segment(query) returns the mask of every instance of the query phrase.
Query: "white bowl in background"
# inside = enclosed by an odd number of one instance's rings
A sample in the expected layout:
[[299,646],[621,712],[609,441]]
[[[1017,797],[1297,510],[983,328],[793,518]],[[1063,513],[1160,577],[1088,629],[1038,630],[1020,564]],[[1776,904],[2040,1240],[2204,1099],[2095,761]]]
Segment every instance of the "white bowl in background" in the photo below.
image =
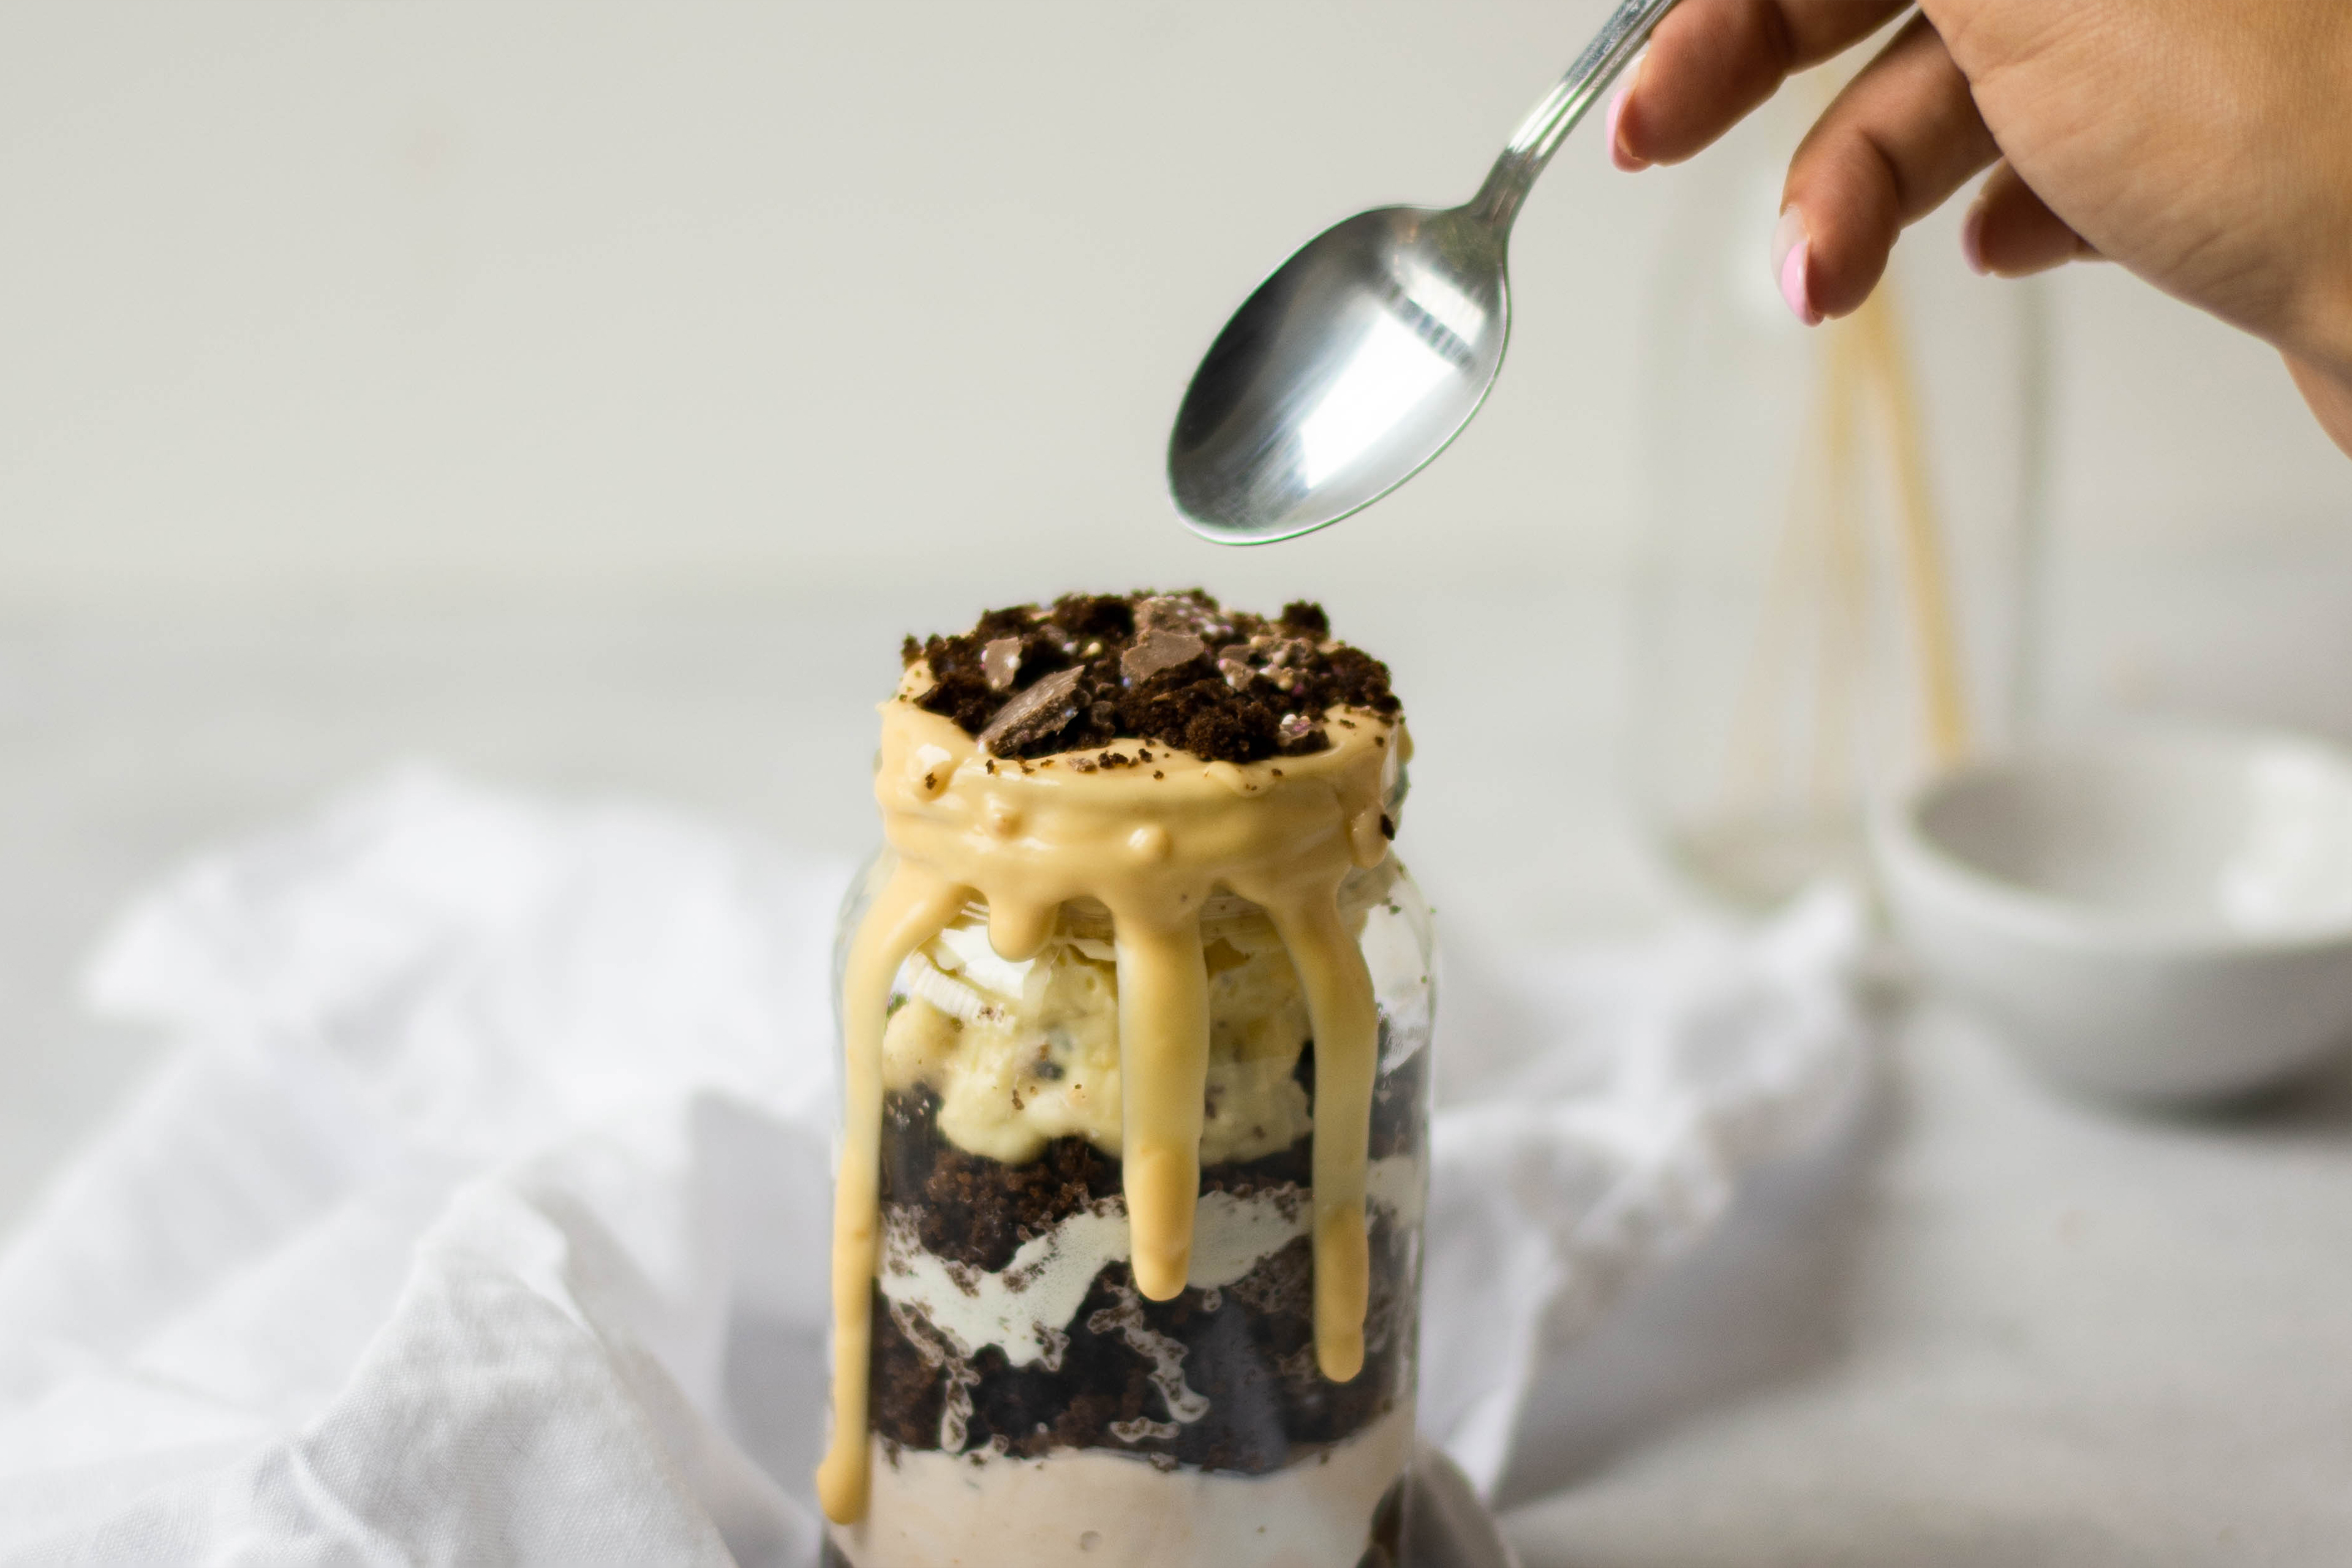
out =
[[2011,1045],[2051,1079],[2101,1097],[2152,1104],[2190,1104],[2243,1095],[2308,1069],[2352,1040],[2352,754],[2319,741],[2279,733],[2173,727],[2081,741],[1965,767],[1924,784],[1876,816],[1872,838],[1896,927],[1931,978],[1999,1024]]

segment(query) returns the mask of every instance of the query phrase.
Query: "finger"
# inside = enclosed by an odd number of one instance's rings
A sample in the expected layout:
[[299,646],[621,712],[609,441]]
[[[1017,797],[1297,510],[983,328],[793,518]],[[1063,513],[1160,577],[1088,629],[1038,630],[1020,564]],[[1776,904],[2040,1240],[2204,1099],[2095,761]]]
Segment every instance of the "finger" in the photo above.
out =
[[1925,16],[1913,19],[1840,95],[1800,144],[1784,189],[1783,220],[1775,238],[1774,271],[1793,310],[1807,319],[1846,314],[1860,305],[1877,283],[1902,227],[1937,207],[2000,153],[1975,104],[1967,81]]
[[2311,361],[2289,353],[2284,357],[2296,386],[2327,434],[2348,455],[2352,455],[2352,382]]
[[2019,279],[2079,259],[2096,259],[2099,254],[2042,201],[2006,161],[1998,163],[1969,211],[1963,230],[1962,244],[1969,264],[1978,273]]
[[1868,36],[1907,7],[1908,0],[1685,0],[1658,24],[1645,55],[1612,105],[1612,152],[1622,168],[1683,161],[1703,149],[1773,93],[1790,74],[1831,58]]

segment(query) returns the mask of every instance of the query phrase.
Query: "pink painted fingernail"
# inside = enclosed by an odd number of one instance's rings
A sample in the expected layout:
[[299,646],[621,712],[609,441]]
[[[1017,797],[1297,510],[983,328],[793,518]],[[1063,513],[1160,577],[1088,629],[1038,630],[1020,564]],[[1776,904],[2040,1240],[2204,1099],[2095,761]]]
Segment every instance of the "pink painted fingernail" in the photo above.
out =
[[1784,211],[1774,231],[1772,245],[1772,265],[1774,276],[1787,306],[1801,323],[1808,327],[1818,326],[1824,318],[1811,301],[1810,289],[1810,238],[1801,211],[1793,206]]
[[1605,121],[1605,132],[1612,163],[1619,171],[1629,173],[1639,172],[1650,166],[1650,162],[1633,153],[1624,142],[1622,129],[1624,115],[1646,59],[1645,50],[1628,68],[1608,108]]
[[1992,270],[1986,258],[1983,247],[1984,232],[1988,208],[1985,201],[1979,198],[1969,209],[1965,217],[1961,238],[1961,245],[1966,261],[1972,271],[1980,276],[1990,276]]

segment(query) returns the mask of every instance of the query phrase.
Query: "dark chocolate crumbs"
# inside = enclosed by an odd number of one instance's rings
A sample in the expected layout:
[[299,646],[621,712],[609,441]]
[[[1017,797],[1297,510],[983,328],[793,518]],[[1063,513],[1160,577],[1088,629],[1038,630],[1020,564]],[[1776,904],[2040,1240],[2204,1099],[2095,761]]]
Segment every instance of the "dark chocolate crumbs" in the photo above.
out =
[[[1402,710],[1384,665],[1358,649],[1330,640],[1328,616],[1313,602],[1293,602],[1275,619],[1226,610],[1202,590],[1065,597],[1048,605],[1023,605],[988,611],[967,634],[902,643],[904,663],[926,662],[935,683],[919,705],[952,720],[999,758],[1041,758],[1066,752],[1100,752],[1112,739],[1137,738],[1213,761],[1244,763],[1328,749],[1321,715],[1342,706],[1391,718]],[[1096,766],[1129,766],[1129,758],[1113,752],[1094,757]]]
[[1293,601],[1284,607],[1280,619],[1282,628],[1295,637],[1304,637],[1320,640],[1329,637],[1329,624],[1328,616],[1319,604],[1310,601]]

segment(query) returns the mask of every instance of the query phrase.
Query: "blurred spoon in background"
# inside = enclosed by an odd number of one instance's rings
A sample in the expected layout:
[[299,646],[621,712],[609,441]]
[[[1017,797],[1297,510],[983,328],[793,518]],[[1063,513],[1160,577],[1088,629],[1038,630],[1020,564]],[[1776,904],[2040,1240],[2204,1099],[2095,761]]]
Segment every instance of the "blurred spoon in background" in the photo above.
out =
[[1255,289],[1213,342],[1187,390],[1168,445],[1169,489],[1186,523],[1211,541],[1236,544],[1266,542],[1306,533],[1356,512],[1402,483],[1441,452],[1477,411],[1500,369],[1509,330],[1507,244],[1511,226],[1532,185],[1570,131],[1631,60],[1675,0],[1624,0],[1575,64],[1522,124],[1470,203],[1449,210],[1391,206],[1357,215],[1311,240]]

